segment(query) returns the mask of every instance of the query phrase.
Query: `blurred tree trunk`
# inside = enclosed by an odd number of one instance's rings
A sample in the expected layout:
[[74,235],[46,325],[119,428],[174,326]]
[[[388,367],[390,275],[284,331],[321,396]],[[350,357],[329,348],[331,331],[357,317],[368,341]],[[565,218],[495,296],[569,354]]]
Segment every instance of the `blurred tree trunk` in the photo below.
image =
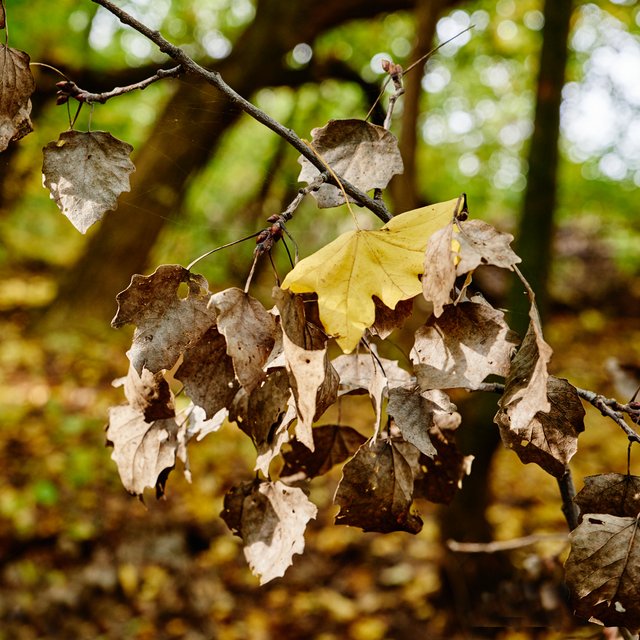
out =
[[[545,22],[540,59],[534,127],[528,159],[529,172],[518,235],[517,251],[523,260],[521,268],[532,284],[543,309],[546,305],[553,222],[555,209],[561,93],[564,84],[569,29],[572,5],[571,0],[547,0],[544,9]],[[489,541],[493,537],[491,527],[486,517],[486,508],[491,502],[489,482],[493,455],[500,441],[493,417],[497,409],[496,398],[473,398],[462,409],[464,427],[460,429],[460,442],[463,452],[475,454],[471,476],[449,507],[441,512],[440,523],[442,539],[451,538],[460,541]],[[500,620],[499,610],[493,611],[484,606],[482,611],[473,612],[468,607],[469,602],[493,602],[495,598],[481,596],[495,593],[501,581],[508,577],[509,564],[507,556],[496,554],[465,555],[448,553],[446,562],[445,585],[447,594],[457,600],[459,612],[471,627],[478,620],[490,621],[494,615],[493,624],[509,624],[508,620]],[[519,285],[514,287],[510,309],[515,309],[511,326],[523,336],[528,324],[528,302]],[[468,601],[464,601],[464,594],[474,594]]]
[[[166,223],[180,215],[181,202],[190,177],[207,163],[222,135],[239,115],[237,109],[214,88],[198,81],[186,79],[180,82],[175,94],[159,117],[147,142],[135,156],[136,171],[132,176],[132,192],[121,196],[118,209],[107,214],[94,234],[90,236],[83,254],[63,282],[45,321],[46,325],[91,320],[105,322],[115,311],[114,296],[128,285],[131,275],[146,269],[149,254]],[[259,88],[286,83],[288,72],[283,62],[285,54],[300,42],[312,42],[319,34],[348,20],[375,16],[379,13],[411,7],[415,0],[335,0],[313,3],[264,0],[258,3],[255,19],[236,43],[230,56],[216,67],[226,82],[242,95],[249,96]]]

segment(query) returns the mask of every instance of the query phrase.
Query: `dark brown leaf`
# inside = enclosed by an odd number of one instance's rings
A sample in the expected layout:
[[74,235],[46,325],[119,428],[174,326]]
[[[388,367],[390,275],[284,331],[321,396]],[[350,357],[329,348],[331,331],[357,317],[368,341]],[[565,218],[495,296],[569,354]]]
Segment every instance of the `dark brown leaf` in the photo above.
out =
[[480,265],[492,265],[502,268],[513,270],[514,265],[522,260],[514,253],[509,244],[514,240],[511,234],[499,232],[492,226],[480,220],[473,219],[458,223],[460,228],[460,233],[456,235],[456,239],[460,246],[458,251],[460,259],[456,267],[457,276],[473,271]]
[[385,305],[375,296],[372,297],[375,305],[375,321],[370,330],[371,333],[378,336],[382,339],[385,339],[395,330],[403,326],[406,320],[411,316],[413,309],[413,299],[403,300],[399,301],[394,310],[390,309]]
[[404,439],[412,444],[423,454],[430,457],[436,456],[436,449],[430,439],[430,433],[432,429],[443,430],[456,429],[460,423],[461,419],[454,406],[444,392],[437,390],[422,392],[418,389],[399,387],[389,390],[389,402],[387,406],[387,411],[394,419],[396,425],[400,430]]
[[62,133],[57,141],[49,143],[43,150],[43,183],[62,212],[81,233],[85,233],[89,227],[102,218],[106,212],[117,208],[117,199],[121,193],[130,190],[129,175],[135,168],[129,157],[134,147],[115,138],[110,133],[101,131],[89,132],[67,131]]
[[418,381],[422,389],[464,388],[477,389],[486,377],[492,374],[507,376],[510,369],[511,357],[519,341],[506,324],[503,313],[484,303],[463,302],[455,306],[447,305],[440,317],[431,316],[425,325],[416,332],[415,341],[411,356]]
[[[135,369],[140,373],[144,367],[155,373],[163,369],[171,369],[185,349],[195,344],[216,320],[213,313],[207,306],[209,295],[206,281],[203,276],[193,274],[180,265],[160,265],[151,276],[134,275],[128,288],[117,295],[118,310],[111,324],[115,329],[129,323],[136,325],[132,346],[127,355]],[[180,294],[180,286],[183,282],[187,284],[188,294],[183,298]]]
[[175,374],[175,378],[183,382],[186,394],[194,403],[205,410],[207,419],[211,418],[222,408],[229,407],[238,390],[239,386],[236,380],[232,360],[227,354],[227,348],[226,341],[223,335],[219,333],[216,326],[212,325],[197,342],[185,350],[182,363]]
[[291,444],[291,450],[283,454],[285,464],[281,473],[282,477],[292,476],[302,473],[305,477],[310,478],[325,474],[334,466],[350,458],[367,439],[353,428],[336,425],[323,425],[313,428],[313,437],[315,447],[313,451],[295,440]]
[[640,477],[636,476],[613,473],[590,476],[584,479],[584,487],[576,496],[574,500],[579,507],[582,514],[589,513],[604,513],[621,517],[635,517],[640,511]]
[[[324,127],[312,129],[312,143],[314,151],[331,167],[333,171],[365,192],[375,188],[384,189],[393,175],[403,172],[403,163],[395,136],[382,127],[358,119],[332,120]],[[321,208],[334,207],[344,204],[343,192],[333,185],[325,184],[312,193]],[[298,160],[302,167],[298,180],[310,183],[319,175],[318,170],[302,155]]]
[[112,459],[116,462],[121,480],[126,490],[135,495],[142,496],[146,487],[155,487],[158,497],[164,493],[164,486],[168,473],[175,465],[176,453],[180,444],[181,437],[180,428],[173,418],[146,422],[143,414],[128,405],[111,407],[109,414],[109,425],[107,431],[107,439],[113,446]]
[[135,411],[142,413],[146,422],[171,418],[175,417],[174,399],[168,383],[161,372],[155,374],[144,367],[139,375],[134,367],[130,366],[128,374],[124,381],[124,392],[129,404]]
[[453,245],[453,221],[446,226],[432,234],[429,238],[425,253],[424,272],[422,281],[424,298],[433,304],[433,312],[436,317],[442,314],[444,306],[453,301],[452,292],[455,283],[456,275],[455,255]]
[[0,29],[5,29],[6,25],[6,16],[4,7],[3,2],[4,1],[0,0]]
[[[325,349],[327,338],[319,327],[320,322],[318,316],[317,301],[308,299],[308,295],[295,294],[288,290],[284,290],[279,287],[274,287],[272,294],[280,315],[282,330],[286,333],[290,340],[303,349],[312,350]],[[310,322],[309,315],[313,316]]]
[[[4,151],[10,142],[18,140],[33,131],[30,119],[31,107],[30,97],[35,89],[35,81],[29,68],[30,56],[24,52],[4,45],[0,45],[0,152]],[[4,9],[0,8],[0,18],[4,18]]]
[[571,552],[565,565],[566,582],[572,594],[572,600],[576,615],[599,622],[608,627],[624,627],[634,634],[640,630],[640,536],[638,531],[639,517],[618,517],[607,514],[586,514],[581,524],[570,534]]
[[585,412],[575,389],[566,380],[548,376],[548,397],[550,404],[550,412],[538,412],[528,424],[516,426],[502,410],[498,412],[496,419],[503,442],[508,447],[513,449],[524,463],[535,463],[552,475],[559,478],[565,473],[566,466],[577,450],[577,435],[584,430],[583,420]]
[[265,378],[264,366],[275,344],[276,327],[274,318],[259,301],[237,288],[230,288],[211,295],[210,307],[215,310],[218,329],[226,338],[228,355],[232,358],[236,376],[242,386],[250,394]]
[[224,509],[221,515],[231,530],[243,540],[245,556],[254,575],[260,576],[260,584],[264,584],[277,577],[281,577],[292,563],[292,555],[302,553],[304,549],[304,531],[309,520],[316,517],[317,509],[308,499],[302,490],[277,482],[266,482],[246,483],[233,489],[225,496]]
[[422,529],[422,522],[421,518],[411,511],[414,478],[411,464],[407,459],[405,451],[392,440],[369,441],[361,446],[354,457],[343,467],[343,476],[336,493],[334,501],[341,508],[335,519],[336,524],[342,524],[360,527],[365,531],[389,532],[394,531],[404,531],[416,534]]

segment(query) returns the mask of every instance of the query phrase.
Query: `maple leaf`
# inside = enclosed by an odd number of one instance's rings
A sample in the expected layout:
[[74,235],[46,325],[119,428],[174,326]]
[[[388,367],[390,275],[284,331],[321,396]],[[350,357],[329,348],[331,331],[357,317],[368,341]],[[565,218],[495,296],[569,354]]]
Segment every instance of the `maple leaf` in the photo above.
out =
[[616,516],[625,517],[635,517],[640,511],[640,477],[624,474],[611,473],[591,476],[584,478],[584,486],[573,500],[579,506],[581,514],[592,513],[605,513]]
[[[164,369],[171,369],[185,349],[198,341],[215,321],[215,315],[207,307],[209,294],[206,279],[202,276],[193,274],[180,265],[160,265],[151,276],[134,275],[128,288],[117,295],[118,310],[111,324],[115,329],[130,323],[136,325],[131,349],[127,353],[132,364],[139,373],[145,367],[154,373]],[[182,283],[188,284],[188,295],[183,298],[178,294]]]
[[126,490],[135,495],[142,496],[146,487],[155,487],[159,498],[164,492],[164,487],[168,473],[175,465],[176,453],[180,443],[180,430],[185,427],[179,427],[173,418],[164,419],[147,422],[143,413],[128,405],[122,405],[111,408],[109,412],[109,425],[107,431],[107,441],[113,445],[112,459],[116,462],[121,480]]
[[351,352],[357,345],[365,330],[375,322],[375,305],[372,297],[376,296],[387,308],[394,309],[399,301],[415,297],[422,289],[420,277],[424,269],[424,252],[430,235],[449,222],[457,211],[460,198],[397,215],[380,229],[373,231],[358,230],[345,233],[312,255],[300,261],[284,280],[281,287],[297,293],[317,292],[321,321],[327,332],[336,337],[338,343],[345,353]]
[[565,578],[571,592],[576,615],[599,622],[605,626],[626,627],[633,635],[640,630],[640,536],[638,530],[640,516],[628,517],[619,517],[606,514],[586,514],[581,524],[570,533],[571,551],[565,565]]
[[341,508],[335,519],[335,523],[356,526],[366,531],[375,531],[385,533],[393,531],[404,531],[416,534],[422,529],[422,519],[411,511],[414,481],[412,467],[417,462],[418,450],[409,444],[409,448],[401,446],[409,443],[380,439],[363,444],[352,459],[343,468],[343,476],[337,489],[334,501]]
[[[3,44],[0,48],[0,152],[4,151],[10,143],[23,137],[33,130],[30,119],[31,105],[30,97],[35,89],[35,81],[29,68],[30,58],[28,54]],[[0,17],[4,16],[3,10],[0,6]]]
[[528,423],[514,421],[505,410],[500,410],[495,419],[500,429],[500,434],[505,445],[513,449],[524,463],[534,462],[553,476],[560,478],[566,472],[566,466],[577,450],[577,435],[584,430],[583,420],[585,412],[575,389],[566,380],[549,376],[547,383],[547,391],[550,408],[548,412],[538,411]]
[[510,370],[511,356],[519,341],[504,320],[504,314],[487,304],[467,301],[455,306],[446,306],[439,317],[432,315],[424,326],[416,331],[414,345],[411,352],[411,356],[418,381],[422,389],[460,388],[477,389],[484,379],[491,374],[507,376]]
[[216,321],[219,332],[225,336],[227,344],[227,353],[232,359],[236,376],[240,383],[249,393],[263,381],[266,375],[263,368],[274,346],[276,331],[274,318],[259,301],[237,288],[230,288],[212,295],[209,304],[216,314]]
[[[332,120],[322,128],[312,129],[312,143],[314,151],[330,166],[335,173],[365,192],[375,188],[384,189],[393,175],[403,172],[402,159],[395,136],[383,127],[371,124],[363,120],[349,119],[345,120]],[[345,202],[343,192],[334,185],[324,184],[319,189],[311,192],[316,199],[319,207],[324,208],[339,206]],[[319,175],[319,170],[301,155],[298,161],[302,167],[298,180],[310,183]]]
[[279,481],[246,483],[234,488],[225,495],[222,517],[232,532],[242,538],[244,545],[244,553],[252,572],[260,577],[260,585],[264,584],[277,577],[281,577],[292,563],[293,554],[302,554],[304,547],[304,533],[308,521],[316,517],[317,509],[309,500],[301,489],[288,486]]
[[117,139],[107,132],[98,131],[94,132],[67,131],[60,134],[59,139],[46,145],[43,150],[43,185],[50,190],[50,195],[62,212],[80,232],[84,233],[109,210],[117,209],[117,199],[121,193],[130,190],[129,175],[135,168],[129,157],[133,149],[131,145]]
[[285,464],[281,473],[282,477],[292,476],[302,473],[305,477],[310,478],[325,474],[334,466],[350,458],[367,439],[353,428],[337,425],[321,425],[313,428],[314,447],[312,451],[306,446],[296,441],[291,442],[291,450],[283,453]]

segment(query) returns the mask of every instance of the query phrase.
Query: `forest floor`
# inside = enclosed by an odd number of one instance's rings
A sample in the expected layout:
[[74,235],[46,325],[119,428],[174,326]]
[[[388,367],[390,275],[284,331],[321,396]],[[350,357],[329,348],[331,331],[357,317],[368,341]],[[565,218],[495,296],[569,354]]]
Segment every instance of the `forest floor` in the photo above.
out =
[[[439,539],[438,519],[447,512],[428,503],[418,505],[426,525],[418,536],[401,533],[381,535],[333,525],[332,495],[339,475],[332,473],[312,486],[311,498],[319,507],[318,518],[308,526],[305,554],[297,557],[285,576],[261,587],[246,565],[240,542],[219,518],[224,493],[238,481],[252,478],[252,445],[232,424],[209,436],[190,450],[192,485],[177,468],[169,478],[166,498],[157,502],[150,493],[144,505],[123,490],[103,434],[109,406],[121,403],[121,392],[110,383],[126,372],[126,335],[105,329],[104,333],[55,330],[42,335],[25,333],[26,312],[4,309],[0,323],[0,640],[64,639],[153,640],[231,640],[304,639],[403,640],[419,636],[425,638],[603,638],[601,628],[573,620],[565,603],[561,565],[567,554],[566,541],[556,537],[500,555],[511,571],[492,594],[470,593],[465,584],[465,565],[474,561],[469,555],[451,553]],[[552,371],[579,386],[616,396],[606,364],[610,358],[640,366],[640,327],[635,316],[611,316],[592,308],[585,311],[555,314],[545,332],[555,351]],[[522,466],[511,451],[496,452],[491,483],[492,505],[487,512],[498,540],[566,531],[554,480],[532,465]],[[588,474],[627,471],[627,440],[615,425],[587,406],[586,430],[572,465],[578,490]]]

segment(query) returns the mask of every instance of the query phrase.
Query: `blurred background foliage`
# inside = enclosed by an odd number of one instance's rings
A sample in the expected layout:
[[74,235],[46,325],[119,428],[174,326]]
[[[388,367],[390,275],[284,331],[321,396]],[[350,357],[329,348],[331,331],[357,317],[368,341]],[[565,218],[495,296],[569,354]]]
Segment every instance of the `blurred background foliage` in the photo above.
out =
[[[232,425],[192,448],[192,486],[176,470],[170,479],[168,500],[143,507],[123,493],[102,432],[108,407],[122,400],[110,382],[125,373],[128,333],[108,329],[115,292],[127,286],[131,273],[115,250],[87,269],[106,222],[81,237],[57,209],[40,183],[41,148],[70,125],[66,107],[55,107],[56,72],[34,66],[39,91],[34,97],[34,132],[0,155],[0,633],[0,638],[351,638],[365,640],[409,638],[419,631],[431,638],[472,637],[532,638],[528,626],[561,628],[535,637],[600,637],[594,626],[574,628],[562,603],[559,563],[567,549],[551,541],[508,555],[514,573],[504,578],[486,619],[472,618],[468,604],[481,596],[465,587],[463,561],[444,551],[439,525],[448,511],[424,503],[425,530],[414,539],[402,534],[380,536],[332,526],[334,474],[311,491],[322,512],[307,535],[307,552],[282,579],[260,589],[246,567],[239,545],[218,517],[223,493],[235,482],[251,477],[252,448]],[[289,16],[304,2],[232,0],[129,0],[118,4],[226,77],[277,77],[277,83],[255,81],[250,99],[303,137],[332,118],[365,117],[383,80],[379,61],[387,57],[407,67],[413,60],[417,26],[428,12],[437,16],[435,45],[474,25],[414,70],[421,88],[417,121],[415,204],[445,200],[466,191],[472,214],[516,233],[527,177],[544,9],[540,0],[431,1],[357,3],[353,15],[341,14],[333,0],[318,4],[296,32],[279,33],[276,23],[260,19],[266,5]],[[562,93],[560,151],[547,337],[555,350],[553,370],[577,385],[628,400],[640,368],[640,262],[637,196],[640,182],[640,4],[634,0],[575,2],[571,24],[566,82]],[[298,189],[296,154],[273,135],[208,90],[182,79],[163,82],[81,112],[76,128],[105,129],[150,155],[158,157],[182,182],[175,195],[168,184],[138,189],[110,216],[121,235],[111,243],[140,242],[139,270],[149,273],[161,262],[186,264],[205,251],[261,229],[267,216],[282,211]],[[90,2],[6,0],[10,44],[59,69],[87,89],[99,91],[141,80],[167,61],[149,43]],[[497,539],[564,529],[555,483],[537,468],[521,466],[509,451],[497,449],[485,488],[490,505],[483,512]],[[626,470],[626,438],[591,409],[573,468],[579,489],[584,474]],[[309,198],[289,226],[305,256],[353,224],[341,209],[320,211]],[[247,241],[198,264],[214,289],[245,283],[253,245]],[[191,134],[183,157],[172,154],[172,139],[183,136],[185,119],[221,129],[215,140]],[[344,409],[343,420],[366,431],[372,422],[369,408],[358,402]],[[503,301],[508,284],[496,274],[486,274],[486,294]],[[265,267],[254,288],[267,304],[274,275]],[[253,56],[243,35],[249,33],[274,55]],[[134,222],[146,215],[158,232],[143,248],[144,226]],[[281,250],[275,258],[282,275],[287,269],[287,258]],[[401,132],[402,100],[391,129]],[[360,213],[363,226],[377,224],[370,214]],[[202,161],[187,164],[189,145]],[[195,94],[186,107],[175,96]],[[322,8],[339,16],[332,21],[323,17]],[[464,393],[453,401],[470,404]]]

